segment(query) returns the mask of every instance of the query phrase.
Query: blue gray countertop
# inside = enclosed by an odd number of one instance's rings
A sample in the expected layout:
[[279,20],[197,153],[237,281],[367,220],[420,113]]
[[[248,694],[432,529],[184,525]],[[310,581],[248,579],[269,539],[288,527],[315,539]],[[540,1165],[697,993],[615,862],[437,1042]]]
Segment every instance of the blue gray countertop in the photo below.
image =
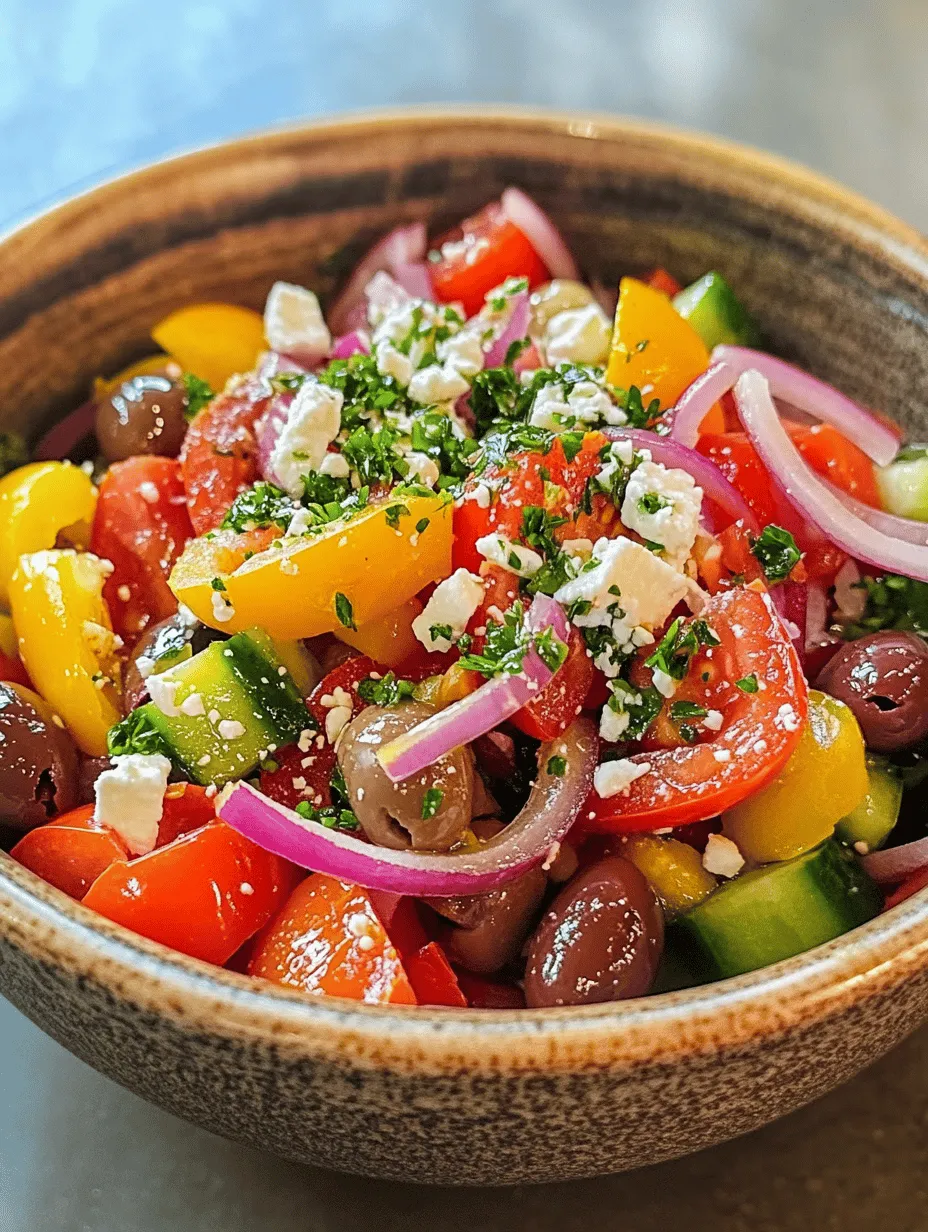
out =
[[[642,114],[740,139],[794,157],[852,186],[928,230],[928,7],[923,0],[477,0],[90,0],[3,0],[0,4],[0,226],[121,170],[166,154],[280,122],[351,109],[430,102],[500,102]],[[358,1180],[291,1166],[215,1138],[149,1107],[73,1059],[5,1003],[0,1005],[0,1228],[8,1232],[287,1232],[291,1229],[397,1229],[419,1224],[444,1232],[462,1229],[688,1228],[689,1232],[806,1232],[807,1228],[920,1232],[928,1225],[928,1032],[924,1031],[842,1090],[750,1138],[630,1176],[538,1189],[443,1191]]]

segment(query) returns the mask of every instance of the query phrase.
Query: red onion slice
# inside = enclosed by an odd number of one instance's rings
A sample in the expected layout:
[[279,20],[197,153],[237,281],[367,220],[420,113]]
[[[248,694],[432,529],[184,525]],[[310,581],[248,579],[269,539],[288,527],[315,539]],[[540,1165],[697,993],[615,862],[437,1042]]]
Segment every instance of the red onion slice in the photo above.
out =
[[370,338],[365,330],[354,330],[349,333],[334,339],[331,355],[332,359],[346,359],[356,354],[370,354]]
[[[378,847],[343,832],[328,829],[265,797],[243,780],[232,784],[219,797],[217,811],[224,821],[261,847],[296,864],[371,889],[416,896],[446,897],[489,892],[537,865],[570,830],[592,786],[599,742],[593,722],[579,717],[562,736],[538,748],[538,773],[524,808],[508,826],[478,851],[451,855],[435,855]],[[567,765],[562,776],[548,774],[548,760],[553,756],[563,757]]]
[[348,332],[357,325],[357,321],[349,321],[349,315],[361,302],[367,284],[376,273],[383,270],[393,273],[396,267],[424,262],[427,254],[427,231],[423,221],[395,228],[373,245],[357,266],[328,312],[328,322],[333,333],[340,334]]
[[665,423],[670,423],[670,437],[690,448],[695,448],[700,436],[700,427],[707,414],[719,399],[733,388],[739,373],[726,363],[716,362],[693,381],[680,397],[675,407],[670,410],[665,418]]
[[434,300],[434,289],[428,265],[423,261],[415,262],[396,262],[392,267],[392,275],[396,281],[411,297],[426,300]]
[[830,489],[844,506],[869,525],[889,536],[904,540],[910,543],[928,546],[928,523],[897,516],[868,505],[826,481]]
[[888,465],[895,457],[899,447],[899,434],[885,422],[847,397],[838,390],[790,364],[765,353],[746,348],[720,345],[712,353],[713,363],[720,361],[732,368],[739,376],[749,370],[761,373],[768,381],[772,395],[830,424],[861,449],[878,466]]
[[[554,674],[532,647],[525,655],[521,673],[494,677],[467,696],[444,709],[377,750],[377,759],[392,782],[399,782],[421,771],[454,749],[466,745],[495,728],[541,694]],[[567,644],[569,628],[565,613],[559,604],[547,596],[537,595],[526,616],[526,627],[537,634],[550,628],[563,643]]]
[[32,452],[34,461],[55,461],[67,458],[87,438],[94,432],[96,416],[96,402],[92,399],[81,405],[52,427],[40,440]]
[[488,368],[500,367],[504,362],[511,343],[527,338],[530,313],[529,295],[527,291],[518,293],[512,297],[509,319],[499,335],[494,341],[485,355],[484,366]]
[[263,416],[256,423],[255,432],[258,448],[258,470],[263,479],[280,486],[280,482],[271,465],[271,458],[278,439],[287,421],[288,412],[294,396],[292,392],[275,395]]
[[862,857],[861,862],[867,873],[880,885],[896,885],[906,880],[924,868],[928,868],[928,836],[897,847],[874,852]]
[[502,192],[501,205],[504,214],[527,238],[553,278],[580,280],[580,272],[567,244],[551,219],[533,200],[518,188],[511,187]]
[[766,378],[759,371],[747,370],[739,379],[735,387],[735,399],[743,425],[773,481],[781,485],[785,496],[799,513],[810,520],[830,541],[853,557],[871,565],[923,581],[928,581],[928,547],[893,538],[878,530],[850,511],[825,483],[808,467],[780,422]]

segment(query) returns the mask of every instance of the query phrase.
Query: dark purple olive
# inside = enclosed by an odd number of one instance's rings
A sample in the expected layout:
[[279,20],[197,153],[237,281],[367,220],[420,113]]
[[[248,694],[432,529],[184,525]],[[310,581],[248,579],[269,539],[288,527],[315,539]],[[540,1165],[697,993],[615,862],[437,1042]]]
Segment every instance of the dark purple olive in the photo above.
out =
[[627,999],[645,994],[652,986],[663,951],[663,913],[646,879],[632,863],[619,857],[607,857],[581,871],[561,890],[540,922],[530,944],[524,987],[528,1007],[577,1005]]
[[179,660],[185,656],[185,647],[190,646],[190,654],[197,654],[213,641],[225,639],[223,633],[209,629],[185,611],[176,613],[148,629],[135,646],[123,672],[123,711],[127,714],[148,699],[148,691],[145,678],[155,663],[166,655]]
[[109,395],[104,395],[97,404],[96,433],[100,450],[109,462],[118,462],[134,455],[145,454],[175,457],[180,451],[187,428],[186,411],[188,401],[179,366],[167,361],[164,369],[158,372],[138,375],[127,380]]
[[350,803],[367,837],[379,845],[399,849],[447,851],[465,836],[471,823],[474,773],[472,756],[467,748],[454,749],[422,772],[398,783],[392,783],[376,758],[377,749],[436,713],[435,707],[410,700],[392,708],[370,706],[345,727],[338,741],[337,758],[343,773]]
[[27,831],[75,807],[79,798],[79,758],[73,741],[44,699],[23,686],[5,682],[0,684],[0,822],[21,831]]
[[847,644],[836,653],[818,676],[817,687],[848,705],[859,722],[867,746],[875,751],[890,752],[908,747],[920,741],[928,732],[928,644],[915,634],[889,630],[869,635]]

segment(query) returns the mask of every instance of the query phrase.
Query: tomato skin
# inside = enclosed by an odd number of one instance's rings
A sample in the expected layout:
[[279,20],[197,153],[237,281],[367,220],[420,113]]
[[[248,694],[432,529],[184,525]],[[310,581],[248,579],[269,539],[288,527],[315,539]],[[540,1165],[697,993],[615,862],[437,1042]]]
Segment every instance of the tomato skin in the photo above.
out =
[[594,666],[581,631],[571,625],[568,646],[568,653],[564,663],[549,686],[513,716],[511,722],[524,733],[541,741],[549,741],[563,734],[583,708],[594,679]]
[[248,967],[251,975],[312,994],[338,996],[371,1003],[416,1005],[416,999],[398,953],[373,908],[369,891],[316,872],[298,884],[256,946]]
[[656,267],[642,280],[649,286],[664,293],[671,298],[679,293],[684,287],[666,270],[661,267]]
[[[501,284],[509,277],[527,277],[531,290],[549,279],[549,272],[526,236],[503,213],[500,204],[495,202],[461,223],[459,229],[470,250],[453,257],[444,257],[428,266],[436,298],[443,303],[462,302],[467,316],[475,315],[483,307],[486,294]],[[467,260],[479,248],[477,259]]]
[[11,850],[11,857],[50,884],[77,900],[82,899],[96,879],[113,863],[127,861],[128,850],[111,829],[93,821],[94,805],[86,805],[62,815],[58,818],[27,833]]
[[23,685],[28,688],[33,688],[29,677],[21,660],[8,655],[0,650],[0,681]]
[[462,970],[457,970],[456,974],[459,985],[471,1008],[500,1010],[509,1009],[525,1009],[525,1001],[521,989],[514,985],[495,982]]
[[188,783],[178,783],[169,786],[165,795],[156,846],[163,847],[182,835],[202,827],[215,818],[215,793],[208,795],[205,787]]
[[468,1002],[461,988],[455,972],[438,942],[432,940],[419,950],[404,959],[404,965],[418,1005],[467,1008]]
[[271,402],[272,392],[267,383],[253,373],[238,379],[203,408],[191,422],[180,456],[182,475],[190,518],[198,536],[218,527],[237,496],[258,479],[256,423]]
[[295,875],[294,866],[257,846],[217,818],[138,859],[111,864],[93,883],[83,900],[85,905],[130,930],[190,956],[221,966],[269,920],[291,889]]
[[[722,641],[706,659],[714,672],[713,699],[724,700],[724,727],[712,740],[682,747],[663,747],[633,755],[631,761],[651,767],[647,773],[632,783],[627,793],[603,799],[592,790],[581,812],[583,829],[622,834],[684,825],[713,817],[757,791],[780,772],[800,739],[808,710],[808,691],[796,654],[767,595],[749,587],[723,592],[711,599],[701,614]],[[733,682],[753,673],[765,687],[754,694],[744,694]],[[783,706],[791,707],[788,727],[779,712]],[[716,752],[728,753],[727,759],[716,759]],[[662,739],[659,728],[655,743]]]
[[194,532],[185,505],[185,494],[176,460],[153,456],[137,456],[112,465],[101,482],[89,549],[102,558],[110,560],[115,568],[104,584],[104,595],[115,631],[128,641],[134,641],[145,628],[177,612],[177,601],[167,582],[172,567]]

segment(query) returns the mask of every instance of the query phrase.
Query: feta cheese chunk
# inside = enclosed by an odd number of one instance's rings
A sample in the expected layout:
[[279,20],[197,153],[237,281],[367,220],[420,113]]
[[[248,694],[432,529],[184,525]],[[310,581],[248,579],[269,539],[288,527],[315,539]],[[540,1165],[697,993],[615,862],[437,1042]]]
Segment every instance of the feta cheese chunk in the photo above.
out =
[[319,473],[335,478],[347,478],[350,473],[350,467],[344,456],[338,452],[327,452],[319,468]]
[[681,569],[691,553],[699,528],[703,492],[688,473],[681,469],[669,469],[662,464],[645,459],[636,467],[629,478],[620,514],[623,525],[650,541],[662,545],[666,559]]
[[728,878],[736,876],[744,866],[745,861],[738,847],[732,840],[721,834],[710,834],[702,860],[703,867],[712,874]]
[[583,306],[562,311],[553,316],[548,322],[543,341],[543,348],[548,364],[554,366],[564,362],[597,365],[604,363],[609,353],[612,329],[610,320],[599,304],[593,302]]
[[413,373],[413,364],[409,357],[403,353],[387,338],[381,338],[376,344],[374,354],[378,371],[385,376],[392,376],[400,386],[404,387],[408,385]]
[[542,556],[527,546],[515,544],[499,534],[491,534],[479,538],[475,544],[477,552],[491,563],[495,564],[520,577],[527,578],[534,576],[544,563]]
[[480,338],[472,329],[463,329],[436,345],[436,353],[438,358],[443,364],[452,369],[465,379],[470,380],[484,368],[484,354]]
[[620,794],[627,795],[632,784],[651,770],[651,765],[647,762],[637,763],[629,759],[619,759],[600,764],[594,772],[594,789],[601,798],[608,798]]
[[331,348],[331,334],[325,323],[317,296],[311,290],[279,280],[273,286],[267,298],[264,314],[264,333],[271,350],[284,353],[302,361],[312,363],[327,355]]
[[306,380],[297,392],[289,409],[287,420],[271,454],[270,467],[291,497],[298,499],[303,493],[303,476],[319,469],[325,459],[329,445],[338,435],[341,425],[342,392],[314,380]]
[[409,382],[408,395],[411,400],[422,405],[431,405],[454,401],[470,389],[469,382],[454,368],[448,363],[443,365],[433,364],[415,372]]
[[627,538],[602,539],[594,544],[592,559],[596,566],[564,584],[555,594],[556,601],[567,607],[578,600],[591,602],[593,611],[603,611],[617,603],[628,625],[652,628],[663,623],[688,591],[687,579],[646,548]]
[[409,472],[405,479],[410,482],[416,482],[429,487],[434,487],[440,476],[440,469],[436,461],[423,452],[411,450],[404,455],[406,461],[409,465]]
[[485,596],[485,585],[481,579],[464,568],[460,568],[436,587],[423,611],[412,623],[412,629],[416,637],[428,651],[447,651],[463,634],[470,620]]
[[113,758],[113,768],[103,772],[96,780],[94,820],[116,831],[132,855],[142,855],[153,850],[156,844],[171,764],[167,758],[159,754],[130,754]]
[[542,386],[535,395],[529,418],[529,424],[559,433],[579,426],[595,427],[604,423],[614,426],[620,426],[626,422],[626,415],[613,401],[607,392],[593,380],[577,382],[566,394],[562,382],[555,382]]

